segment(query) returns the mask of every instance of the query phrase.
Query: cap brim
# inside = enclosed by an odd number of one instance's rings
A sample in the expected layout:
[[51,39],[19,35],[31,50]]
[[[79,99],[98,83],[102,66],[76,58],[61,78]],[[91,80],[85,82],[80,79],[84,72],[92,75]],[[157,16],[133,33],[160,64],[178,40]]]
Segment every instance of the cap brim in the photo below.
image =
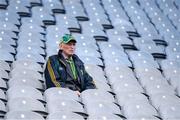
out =
[[71,41],[75,41],[75,43],[78,42],[74,39],[69,39],[69,40],[65,42],[64,40],[63,43],[65,43],[65,44]]

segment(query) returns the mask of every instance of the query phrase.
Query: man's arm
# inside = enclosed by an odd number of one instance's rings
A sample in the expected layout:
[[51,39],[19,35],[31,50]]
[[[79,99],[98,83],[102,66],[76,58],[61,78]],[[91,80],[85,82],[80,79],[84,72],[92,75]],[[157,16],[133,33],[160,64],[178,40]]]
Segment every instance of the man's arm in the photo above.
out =
[[92,77],[88,74],[86,70],[84,68],[84,72],[85,84],[85,89],[96,89],[96,86],[94,82]]
[[47,88],[54,87],[63,87],[64,84],[62,83],[60,83],[60,77],[55,64],[56,64],[55,61],[50,58],[49,58],[46,64],[46,67],[44,73],[45,78],[46,82],[46,84]]

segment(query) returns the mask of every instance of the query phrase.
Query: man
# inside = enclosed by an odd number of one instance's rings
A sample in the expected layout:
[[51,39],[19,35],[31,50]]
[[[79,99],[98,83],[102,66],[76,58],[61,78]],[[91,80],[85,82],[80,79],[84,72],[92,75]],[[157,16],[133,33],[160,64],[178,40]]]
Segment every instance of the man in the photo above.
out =
[[60,50],[59,51],[57,55],[50,56],[47,62],[44,74],[45,74],[45,76],[46,84],[47,88],[54,87],[59,87],[68,88],[72,90],[77,91],[77,93],[79,96],[81,91],[88,89],[94,89],[96,88],[92,78],[86,71],[83,63],[79,58],[78,56],[74,54],[75,50],[76,42],[77,42],[75,38],[71,35],[69,34],[65,34],[62,38],[59,45]]

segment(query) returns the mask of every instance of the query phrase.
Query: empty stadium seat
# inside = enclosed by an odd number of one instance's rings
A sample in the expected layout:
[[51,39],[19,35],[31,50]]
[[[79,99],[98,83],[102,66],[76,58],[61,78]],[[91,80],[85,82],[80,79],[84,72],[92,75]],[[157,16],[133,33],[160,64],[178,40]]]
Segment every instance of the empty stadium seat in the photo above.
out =
[[16,119],[21,120],[46,120],[39,114],[34,112],[28,111],[10,111],[9,113],[8,111],[5,117],[6,120],[12,120]]
[[51,120],[55,119],[62,120],[66,119],[71,120],[84,120],[83,116],[77,114],[72,112],[54,112],[56,113],[52,113],[47,116],[47,120]]
[[[179,112],[180,108],[180,82],[179,77],[180,44],[179,40],[180,36],[180,15],[179,17],[180,4],[179,0],[67,0],[0,0],[0,120],[12,120],[16,119],[21,120],[80,120],[158,120],[180,120]],[[85,65],[85,69],[92,77],[97,89],[84,90],[78,97],[77,92],[64,88],[50,88],[46,90],[44,75],[44,66],[49,56],[53,55],[58,53],[60,40],[64,34],[72,34],[77,41],[76,47],[76,53]]]

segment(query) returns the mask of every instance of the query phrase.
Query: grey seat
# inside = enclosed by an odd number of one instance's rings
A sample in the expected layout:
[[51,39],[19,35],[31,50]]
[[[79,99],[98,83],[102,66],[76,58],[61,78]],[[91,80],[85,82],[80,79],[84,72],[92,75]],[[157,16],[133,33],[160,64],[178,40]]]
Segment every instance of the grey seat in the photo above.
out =
[[34,53],[42,55],[45,55],[45,50],[38,46],[38,47],[30,45],[22,45],[22,44],[18,46],[17,49],[18,53],[28,52],[29,53]]
[[105,114],[110,114],[108,113],[114,114],[112,113],[116,114],[120,114],[118,115],[122,114],[120,110],[119,106],[118,106],[115,104],[110,102],[100,101],[90,101],[86,103],[85,104],[85,109],[86,109],[88,114],[90,115]]
[[160,48],[154,44],[140,44],[139,49],[146,52],[153,54],[165,54],[165,52]]
[[178,0],[174,0],[175,5],[179,8],[180,8],[180,2]]
[[16,60],[18,61],[13,61],[12,65],[11,63],[12,68],[14,68],[18,67],[16,68],[21,67],[27,68],[32,70],[36,70],[40,72],[44,71],[43,70],[43,69],[40,64],[37,63],[33,61],[29,60]]
[[155,85],[162,84],[168,85],[168,81],[162,76],[155,76],[157,75],[153,76],[153,74],[151,75],[144,75],[137,79],[140,81],[140,82],[143,88],[144,87],[145,88],[149,86],[153,85],[157,84]]
[[170,103],[166,104],[168,103],[164,104],[161,106],[160,107],[160,113],[163,119],[167,120],[178,119],[180,118],[179,112],[180,108],[180,104],[172,103]]
[[7,96],[9,100],[21,97],[28,98],[26,99],[30,98],[35,99],[42,101],[44,101],[44,98],[41,92],[34,88],[30,86],[22,86],[18,85],[16,86],[12,86],[12,87],[8,89],[7,94]]
[[152,103],[156,108],[157,110],[158,108],[159,110],[160,106],[171,103],[178,104],[180,104],[179,98],[177,96],[166,93],[158,93],[160,94],[155,94],[151,96],[150,95],[150,99]]
[[102,114],[90,115],[87,120],[106,120],[104,119],[111,120],[124,120],[122,118],[116,115],[112,114],[108,113],[110,114]]
[[52,13],[52,11],[47,11],[49,10],[44,7],[38,6],[34,7],[32,9],[32,18],[38,20],[36,21],[43,22],[45,24],[51,24],[49,25],[54,24],[55,20],[53,16],[51,15]]
[[9,77],[8,73],[4,70],[0,70],[0,78],[7,79],[9,79]]
[[136,81],[126,82],[128,81],[122,81],[122,83],[120,82],[117,83],[119,84],[113,84],[113,86],[112,87],[115,93],[124,92],[142,92],[143,93],[144,92],[142,88],[138,82]]
[[17,53],[16,52],[13,46],[9,45],[5,43],[1,43],[0,47],[0,51],[6,51],[7,54],[8,52],[13,54]]
[[30,14],[30,10],[29,12],[28,5],[30,8],[30,3],[27,1],[10,1],[9,4],[8,9],[15,11],[21,16],[29,16]]
[[80,44],[85,45],[83,44],[88,45],[89,44],[96,45],[96,40],[91,36],[86,34],[85,36],[85,34],[73,33],[71,34],[77,39],[75,40],[82,41],[81,43],[77,43],[77,45]]
[[173,87],[169,85],[163,83],[159,84],[155,83],[150,84],[152,85],[146,86],[145,90],[146,89],[148,95],[151,95],[159,93],[165,93],[173,95],[175,95],[175,92]]
[[147,97],[143,94],[139,92],[123,92],[125,93],[121,92],[120,93],[116,93],[116,97],[118,101],[118,103],[122,106],[127,105],[127,102],[131,101],[134,100],[132,101],[137,101],[148,102],[148,101]]
[[180,52],[171,52],[171,54],[167,54],[167,58],[171,60],[179,60],[180,58]]
[[72,16],[77,18],[77,19],[81,21],[85,21],[89,19],[87,15],[84,11],[84,9],[80,2],[81,1],[74,1],[76,2],[72,1],[71,2],[67,2],[63,3],[65,4],[65,6],[67,13],[68,14]]
[[84,120],[83,116],[80,115],[72,112],[54,112],[56,113],[51,113],[47,116],[47,120],[57,120],[55,119],[62,120],[66,119],[71,120]]
[[1,68],[0,67],[1,70],[5,70],[10,71],[10,67],[8,63],[2,60],[0,60],[0,64]]
[[39,6],[37,5],[42,5],[42,1],[38,0],[31,0],[30,2],[32,7],[33,6],[37,6],[35,5]]
[[148,118],[155,116],[157,116],[157,112],[154,107],[149,104],[149,103],[145,101],[145,102],[140,101],[136,101],[132,100],[132,101],[127,102],[123,108],[125,114],[128,119],[139,119],[145,117],[143,118],[147,118],[150,117]]
[[8,88],[6,82],[6,81],[1,78],[0,79],[0,89],[5,90],[9,89]]
[[18,49],[21,49],[19,50],[18,50],[19,52],[22,48],[23,50],[23,47],[27,47],[28,50],[28,47],[31,47],[31,49],[35,48],[40,51],[43,51],[38,49],[42,49],[43,48],[44,50],[45,46],[42,39],[38,38],[38,36],[36,37],[35,38],[36,34],[33,34],[32,38],[31,36],[27,36],[23,35],[25,36],[20,36],[18,40],[18,46],[19,44]]
[[[89,103],[87,102],[99,101],[110,102],[114,102],[115,101],[113,95],[110,93],[106,91],[95,89],[89,89],[87,90],[86,90],[81,93],[81,97],[84,104]],[[93,98],[95,99],[90,99]]]
[[133,72],[128,66],[122,65],[116,66],[110,65],[105,67],[105,72],[108,79],[111,85],[112,83],[112,86],[115,82],[123,80],[126,81],[132,81],[136,80],[135,76],[134,76]]
[[76,49],[75,53],[79,56],[85,56],[96,57],[100,57],[100,53],[96,50],[92,48],[80,48]]
[[1,17],[0,18],[1,21],[5,21],[10,22],[15,24],[20,25],[20,21],[18,20],[20,17],[15,11],[11,11],[6,9],[2,10],[4,9],[1,9],[0,14]]
[[[165,69],[163,69],[163,72],[166,78],[170,81],[171,81],[171,79],[172,79],[176,77],[179,78],[180,75],[179,75],[180,69],[178,67],[171,67],[169,66],[168,68]],[[173,81],[173,80],[172,80]]]
[[178,69],[180,65],[180,63],[176,60],[167,60],[169,59],[161,61],[161,68],[163,71],[163,73],[169,82],[170,82],[172,86],[176,88],[178,85],[179,80],[178,79],[178,75],[179,77],[178,72],[179,70]]
[[140,78],[142,76],[144,76],[149,77],[149,78],[154,76],[158,78],[162,78],[162,74],[161,73],[158,69],[152,67],[148,67],[142,68],[141,66],[137,66],[139,67],[136,67],[135,72],[137,77]]
[[5,116],[5,120],[16,120],[14,119],[23,120],[45,120],[41,115],[35,112],[27,111],[10,111],[8,112],[7,112]]
[[17,53],[16,58],[16,60],[31,60],[38,63],[44,64],[45,62],[45,60],[43,56],[39,54],[31,53],[27,52],[25,53],[21,52],[23,53]]
[[69,90],[71,89],[64,88],[52,87],[54,88],[50,88],[46,90],[44,94],[45,94],[45,98],[47,102],[49,102],[53,100],[59,98],[57,99],[68,100],[73,100],[80,101],[78,96],[75,91]]
[[123,51],[123,47],[122,46],[115,43],[107,42],[98,42],[98,46],[99,45],[101,50],[107,50],[108,47],[108,50],[116,50]]
[[41,74],[35,70],[33,70],[26,68],[21,67],[18,67],[14,68],[11,72],[11,76],[13,77],[20,76],[18,75],[23,76],[27,76],[41,80],[43,79]]
[[[35,42],[39,42],[40,40],[45,41],[44,35],[41,34],[35,31],[31,31],[31,30],[26,29],[24,30],[19,33],[19,37],[22,38],[19,40],[23,41],[23,39],[26,39],[28,40],[31,39],[32,43]],[[27,39],[27,38],[28,38],[29,39]]]
[[0,100],[0,116],[4,116],[4,115],[7,111],[6,107],[4,102]]
[[17,37],[15,33],[10,30],[8,30],[0,29],[0,35],[5,35],[9,36],[13,38],[16,38],[17,40]]
[[[85,69],[89,75],[91,75],[94,81],[99,81],[107,83],[107,81],[104,75],[105,75],[101,67],[97,66],[98,65],[88,64],[83,64],[85,65]],[[98,72],[98,77],[97,75]]]
[[[21,19],[22,24],[31,23],[43,26],[45,25],[40,21],[38,21],[31,17],[25,17]],[[40,0],[38,0],[38,1],[39,1]]]
[[177,92],[180,97],[180,85],[178,83]]
[[[20,98],[16,98],[8,100],[7,107],[8,105],[8,110],[11,111],[32,111],[41,113],[42,115],[46,115],[47,113],[45,106],[39,101],[35,99],[22,97],[18,97]],[[20,106],[22,107],[19,107]]]
[[124,45],[129,45],[129,46],[134,44],[132,42],[129,38],[125,37],[121,37],[117,35],[115,36],[108,36],[108,41],[112,43],[113,43],[117,44],[116,43],[126,46]]
[[6,102],[7,100],[6,96],[3,90],[1,88],[0,91],[0,100]]
[[116,29],[110,29],[112,30],[108,30],[107,33],[108,36],[115,36],[113,35],[117,36],[128,37],[128,35],[125,31]]
[[122,53],[118,56],[113,56],[112,58],[112,55],[110,59],[110,56],[107,54],[103,53],[104,61],[105,65],[107,66],[111,65],[115,66],[124,65],[131,67],[132,67],[132,65],[130,61],[129,62],[128,58],[125,53],[121,52]]
[[5,30],[9,30],[17,32],[19,31],[18,27],[14,25],[14,24],[9,22],[5,22],[1,21],[0,24],[1,28],[0,29]]
[[88,56],[82,55],[84,56],[79,56],[79,57],[83,62],[85,64],[96,65],[103,66],[103,64],[101,60],[102,59],[97,58],[99,57],[94,57]]
[[43,82],[35,78],[30,77],[16,76],[18,77],[13,77],[9,79],[8,84],[8,85],[10,88],[14,86],[30,86],[39,90],[44,91],[45,88],[43,83],[41,83]]
[[145,67],[149,67],[147,66],[152,67],[150,66],[157,68],[159,68],[158,64],[156,63],[153,57],[150,53],[142,51],[131,51],[128,53],[130,58],[135,66],[136,67],[141,66],[141,64]]
[[65,13],[65,10],[61,1],[56,0],[54,1],[43,1],[44,7],[50,10],[54,13]]
[[13,46],[17,46],[16,43],[16,41],[9,36],[7,35],[0,35],[0,44],[8,44]]
[[145,68],[149,67],[156,68],[158,69],[159,67],[158,63],[154,60],[152,61],[146,58],[147,59],[142,59],[144,58],[140,59],[133,60],[133,63],[134,67],[140,67],[140,66]]
[[0,3],[0,8],[6,8],[7,6],[7,2],[4,0],[2,0]]
[[94,82],[95,84],[97,89],[107,91],[112,91],[109,85],[109,83],[108,85],[106,78],[103,82],[103,80],[95,80],[94,78]]
[[78,23],[77,19],[69,15],[64,14],[60,14],[55,16],[57,25],[60,26],[64,26],[64,27],[69,29],[71,32],[71,29],[76,29],[80,30],[80,27]]
[[32,22],[32,23],[25,22],[27,23],[24,22],[21,26],[20,30],[22,31],[27,30],[41,33],[45,34],[45,32],[44,28],[43,28],[39,25]]
[[66,111],[67,112],[76,112],[85,113],[85,112],[82,105],[78,102],[73,100],[64,100],[60,99],[56,98],[58,99],[54,99],[48,102],[47,105],[48,113],[64,112]]

